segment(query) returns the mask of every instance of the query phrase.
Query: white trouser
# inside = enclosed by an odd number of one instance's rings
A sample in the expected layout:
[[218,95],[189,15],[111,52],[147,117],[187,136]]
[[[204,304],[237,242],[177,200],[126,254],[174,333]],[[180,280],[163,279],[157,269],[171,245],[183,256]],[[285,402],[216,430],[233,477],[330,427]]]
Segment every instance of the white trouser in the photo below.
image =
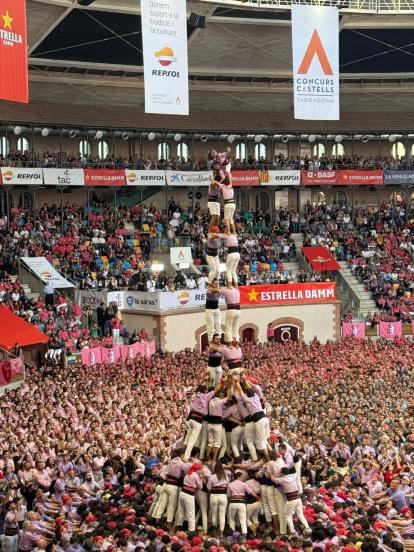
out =
[[215,309],[205,309],[205,315],[206,325],[209,344],[212,340],[214,334],[222,335],[221,326],[221,313],[219,308]]
[[237,284],[238,281],[237,276],[237,272],[236,272],[240,258],[240,253],[231,253],[227,255],[226,264],[226,269],[227,281],[228,283],[232,283],[232,281]]
[[267,448],[267,442],[266,429],[268,426],[268,421],[266,417],[264,417],[254,423],[255,431],[254,441],[257,443],[257,447],[260,451]]
[[197,524],[199,519],[201,515],[204,533],[207,533],[208,527],[208,493],[205,492],[199,489],[197,489],[195,493],[195,498],[199,506],[199,509],[196,516],[196,522]]
[[213,384],[214,388],[217,387],[217,386],[222,378],[223,371],[221,365],[217,367],[211,367],[207,366],[207,374],[209,382],[209,386]]
[[301,471],[302,461],[301,459],[294,464],[296,475],[296,481],[298,486],[298,490],[299,494],[302,494],[303,490],[301,479]]
[[113,328],[112,331],[113,345],[115,346],[117,344],[119,336],[119,329],[117,329]]
[[236,206],[234,202],[232,203],[225,203],[224,208],[224,220],[229,220],[230,223],[234,223],[234,219],[233,218]]
[[242,445],[245,434],[245,426],[241,425],[242,426],[238,426],[232,430],[231,435],[231,449],[235,457],[239,457],[240,453],[243,449]]
[[266,522],[268,523],[272,521],[271,513],[269,504],[268,495],[268,486],[266,485],[261,485],[261,494],[263,513],[265,517]]
[[214,216],[215,215],[220,216],[220,201],[214,202],[209,201],[208,204],[207,204],[210,216]]
[[223,429],[222,424],[208,424],[208,447],[216,448],[220,448],[222,443],[222,437]]
[[256,503],[247,504],[246,509],[246,514],[247,526],[249,527],[254,524],[256,524],[255,525],[259,523],[258,517],[261,510],[261,502],[259,501],[254,502]]
[[236,528],[236,517],[238,517],[239,524],[241,528],[241,534],[247,534],[246,513],[246,504],[242,502],[239,503],[230,503],[228,513],[228,522],[229,526],[234,532]]
[[282,535],[287,533],[285,514],[285,498],[284,494],[275,487],[274,488],[274,497],[276,509],[276,512],[278,516],[280,527],[280,532]]
[[167,522],[170,523],[173,521],[177,503],[178,496],[180,488],[176,485],[164,484],[163,491],[161,495],[155,512],[154,512],[156,520],[160,518],[167,508]]
[[215,277],[218,281],[220,278],[220,263],[219,256],[214,256],[206,255],[206,257],[207,263],[210,269],[208,276],[209,284],[210,282],[210,285]]
[[230,309],[232,310],[226,310],[225,331],[225,343],[232,342],[233,338],[237,341],[241,340],[240,339],[239,332],[239,327],[241,316],[241,310],[236,310]]
[[308,522],[304,516],[302,503],[300,499],[296,499],[291,501],[287,501],[285,505],[285,514],[286,520],[290,533],[294,535],[295,531],[293,520],[293,514],[296,513],[298,520],[303,524],[305,528],[309,528]]
[[196,447],[200,448],[200,458],[204,458],[204,456],[207,444],[208,434],[208,424],[205,420],[204,422],[203,420],[201,430],[198,437],[197,441],[195,445]]
[[221,532],[224,530],[226,521],[227,498],[226,494],[210,494],[210,503],[212,519],[212,525],[219,528]]
[[202,423],[200,423],[190,419],[188,423],[187,435],[185,441],[186,449],[184,457],[184,461],[187,462],[190,457],[192,449],[196,444],[202,429]]
[[17,534],[18,535],[9,536],[5,535],[4,538],[3,544],[3,548],[5,552],[17,552],[18,548],[18,543],[19,535]]
[[195,531],[195,496],[182,492],[180,494],[178,506],[178,514],[177,525],[182,526],[185,519],[188,521],[188,531]]
[[254,444],[255,432],[255,424],[254,422],[250,422],[245,425],[245,436],[246,444],[247,446],[253,461],[257,461],[257,456],[256,449]]
[[165,484],[161,486],[158,486],[154,495],[154,496],[151,507],[149,511],[149,516],[158,519],[161,517],[162,513],[157,517],[155,514],[157,514],[159,505],[160,505],[161,498],[164,492],[164,490]]
[[223,426],[222,431],[222,442],[220,450],[218,454],[218,459],[222,458],[230,448],[230,443],[231,433],[225,431]]

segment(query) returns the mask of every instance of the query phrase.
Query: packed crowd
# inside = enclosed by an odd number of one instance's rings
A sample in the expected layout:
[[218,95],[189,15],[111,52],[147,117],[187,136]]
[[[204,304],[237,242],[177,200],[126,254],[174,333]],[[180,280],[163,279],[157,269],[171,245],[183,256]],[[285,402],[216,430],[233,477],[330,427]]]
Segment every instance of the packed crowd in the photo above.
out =
[[414,227],[410,221],[414,205],[409,205],[409,212],[406,218],[404,207],[397,207],[392,203],[382,202],[378,213],[357,201],[354,208],[347,206],[328,210],[328,216],[320,209],[308,207],[306,231],[304,245],[309,246],[322,245],[328,248],[337,259],[349,261],[351,269],[359,280],[365,284],[366,289],[371,291],[380,311],[373,314],[368,321],[374,324],[380,321],[394,321],[401,320],[409,322],[414,314],[414,266],[413,259]]
[[1,435],[2,520],[0,531],[4,551],[59,551],[216,552],[293,552],[403,551],[412,549],[414,466],[411,459],[414,448],[411,356],[413,343],[404,339],[398,344],[348,339],[321,344],[316,337],[311,343],[251,343],[243,345],[241,369],[235,378],[232,367],[223,362],[224,376],[210,392],[203,383],[207,361],[204,354],[189,350],[127,360],[126,364],[59,369],[48,366],[33,370],[19,390],[8,391],[0,397]]

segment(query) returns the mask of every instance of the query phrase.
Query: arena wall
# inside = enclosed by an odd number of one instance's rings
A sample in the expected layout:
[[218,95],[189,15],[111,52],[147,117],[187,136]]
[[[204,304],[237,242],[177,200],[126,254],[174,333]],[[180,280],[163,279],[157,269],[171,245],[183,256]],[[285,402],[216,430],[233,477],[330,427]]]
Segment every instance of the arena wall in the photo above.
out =
[[[251,329],[254,340],[262,342],[267,340],[267,327],[270,322],[274,327],[283,326],[293,326],[298,328],[298,339],[307,342],[311,341],[316,334],[321,343],[327,340],[336,340],[340,338],[340,300],[331,302],[315,303],[287,304],[278,306],[247,306],[242,309],[240,332],[242,336],[243,330]],[[164,350],[177,351],[190,347],[200,350],[203,336],[206,332],[204,309],[181,309],[157,314],[137,314],[123,310],[121,316],[131,332],[135,329],[145,328],[151,339],[155,339],[158,347]],[[225,317],[225,309],[222,309],[222,328],[224,331]]]

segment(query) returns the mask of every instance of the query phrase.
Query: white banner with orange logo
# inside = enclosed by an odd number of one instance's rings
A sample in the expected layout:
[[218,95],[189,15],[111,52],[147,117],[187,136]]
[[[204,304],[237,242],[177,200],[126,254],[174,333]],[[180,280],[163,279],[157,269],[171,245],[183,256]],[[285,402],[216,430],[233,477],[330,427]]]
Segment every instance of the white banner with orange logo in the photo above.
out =
[[133,170],[126,169],[125,174],[126,182],[128,186],[164,186],[165,182],[165,170]]
[[339,120],[339,13],[336,7],[309,6],[296,4],[291,5],[292,17],[293,80],[294,84],[294,111],[295,119],[316,120]]
[[180,115],[189,115],[188,84],[187,27],[186,6],[186,0],[167,0],[160,2],[153,0],[147,0],[141,3],[142,36],[144,60],[145,99],[145,113]]
[[1,170],[2,176],[2,180],[3,184],[17,185],[39,185],[43,184],[43,176],[41,168],[28,168],[6,167],[2,167]]
[[44,284],[51,284],[56,289],[61,289],[74,288],[75,286],[58,273],[52,264],[44,257],[21,257],[21,260]]

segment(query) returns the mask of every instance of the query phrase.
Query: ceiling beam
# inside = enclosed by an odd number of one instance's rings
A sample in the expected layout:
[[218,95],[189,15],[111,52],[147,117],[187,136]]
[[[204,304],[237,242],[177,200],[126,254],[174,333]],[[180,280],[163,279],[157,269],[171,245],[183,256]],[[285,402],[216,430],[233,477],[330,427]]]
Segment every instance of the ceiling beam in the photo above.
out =
[[55,19],[52,24],[49,24],[45,30],[37,37],[33,43],[31,43],[28,49],[28,56],[30,56],[36,49],[54,29],[60,24],[73,9],[73,5],[68,7],[62,12],[60,16]]
[[[29,77],[30,82],[43,83],[49,85],[63,86],[78,85],[99,87],[103,89],[108,88],[131,88],[144,89],[144,80],[142,79],[127,77],[107,77],[104,79],[100,76],[88,74],[84,74],[67,73],[65,77],[42,73],[36,71],[30,72]],[[209,92],[224,92],[237,93],[243,91],[247,93],[255,92],[262,94],[277,94],[279,95],[292,94],[292,83],[243,82],[203,81],[192,81],[188,82],[190,91]],[[345,82],[341,88],[342,94],[359,94],[363,91],[368,93],[371,92],[375,94],[382,93],[403,93],[412,94],[414,91],[414,83],[399,82],[395,83],[373,83],[365,82],[350,84]]]
[[[271,71],[257,68],[255,70],[235,68],[231,75],[225,71],[218,71],[213,58],[211,67],[192,67],[190,59],[188,73],[193,76],[227,76],[230,78],[244,77],[255,78],[265,77],[270,78],[292,78],[292,72],[288,70],[284,69],[277,70],[273,68]],[[53,67],[62,67],[86,69],[95,69],[105,71],[143,72],[143,66],[86,62],[61,60],[53,60],[46,58],[29,57],[29,70],[31,65],[49,66],[53,71]],[[340,78],[357,80],[362,78],[369,79],[384,79],[384,81],[391,79],[414,79],[414,72],[386,73],[344,73],[340,72]]]

